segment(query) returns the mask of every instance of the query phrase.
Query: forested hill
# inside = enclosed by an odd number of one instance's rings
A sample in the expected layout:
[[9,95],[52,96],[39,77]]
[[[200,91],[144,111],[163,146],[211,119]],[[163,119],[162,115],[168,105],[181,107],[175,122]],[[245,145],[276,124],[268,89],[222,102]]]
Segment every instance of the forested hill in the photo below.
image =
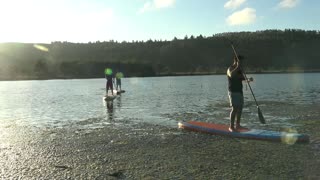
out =
[[238,53],[245,57],[244,66],[248,72],[289,72],[298,71],[303,72],[316,71],[320,70],[320,31],[308,31],[292,29],[286,30],[269,30],[253,32],[221,33],[209,37],[197,36],[186,37],[182,39],[175,38],[171,41],[150,40],[145,42],[116,42],[112,41],[106,42],[83,43],[55,42],[47,44],[4,43],[0,44],[0,79],[4,80],[23,79],[79,78],[89,78],[104,77],[104,68],[109,67],[115,71],[119,70],[123,72],[126,77],[135,76],[149,76],[170,75],[193,74],[206,74],[225,73],[227,68],[232,62],[233,52],[229,42],[232,41]]

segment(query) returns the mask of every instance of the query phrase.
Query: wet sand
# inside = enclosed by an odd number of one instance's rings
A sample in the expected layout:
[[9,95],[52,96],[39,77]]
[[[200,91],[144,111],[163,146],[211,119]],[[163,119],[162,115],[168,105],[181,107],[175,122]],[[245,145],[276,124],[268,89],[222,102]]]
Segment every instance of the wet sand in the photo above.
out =
[[[119,121],[111,121],[101,128],[88,128],[99,119],[93,119],[58,128],[45,128],[16,125],[12,121],[10,126],[0,125],[0,178],[5,179],[320,179],[320,133],[319,129],[320,121],[319,105],[291,105],[273,102],[262,102],[265,115],[282,117],[289,114],[291,122],[295,124],[298,132],[310,135],[310,143],[289,145],[285,143],[241,139],[203,134],[182,130],[174,126],[156,125],[134,122],[129,120]],[[199,117],[210,120],[214,118],[205,114],[198,113],[187,117],[178,117],[181,115],[164,115],[172,119],[195,119]],[[255,112],[253,108],[250,112]],[[215,114],[215,118],[220,118]]]
[[[291,145],[280,143],[230,138],[190,132],[175,128],[139,123],[141,124],[121,125],[112,124],[101,129],[81,129],[74,127],[50,129],[46,128],[24,128],[11,126],[3,128],[0,138],[1,143],[0,150],[0,178],[5,179],[115,179],[318,179],[320,175],[319,169],[320,165],[320,154],[317,146],[320,141],[313,139],[309,144],[297,144]],[[310,124],[311,131],[317,132],[316,127]]]

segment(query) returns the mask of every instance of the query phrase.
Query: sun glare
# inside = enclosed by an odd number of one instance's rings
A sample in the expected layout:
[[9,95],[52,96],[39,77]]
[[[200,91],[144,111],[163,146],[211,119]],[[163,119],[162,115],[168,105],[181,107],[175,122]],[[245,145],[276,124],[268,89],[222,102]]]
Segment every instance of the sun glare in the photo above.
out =
[[46,21],[46,15],[42,13],[46,10],[41,10],[36,4],[32,4],[36,1],[19,1],[13,0],[11,1],[0,1],[0,20],[2,23],[0,30],[0,42],[26,42],[34,40],[38,40],[38,30],[41,26],[45,27]]
[[38,43],[49,43],[53,41],[62,41],[81,42],[96,41],[101,39],[102,34],[111,34],[105,31],[111,32],[111,24],[113,21],[113,10],[107,7],[100,7],[94,6],[90,8],[84,9],[77,4],[69,4],[63,1],[57,1],[45,3],[45,2],[37,0],[24,1],[10,0],[4,1],[0,0],[0,19],[1,23],[0,34],[0,42],[15,42]]

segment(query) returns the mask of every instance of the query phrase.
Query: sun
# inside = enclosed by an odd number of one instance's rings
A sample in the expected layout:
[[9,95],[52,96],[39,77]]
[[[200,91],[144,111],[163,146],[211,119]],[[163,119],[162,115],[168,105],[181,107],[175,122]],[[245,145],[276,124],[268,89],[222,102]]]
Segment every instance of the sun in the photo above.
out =
[[50,43],[54,41],[85,42],[101,40],[101,37],[105,38],[109,34],[115,34],[116,30],[112,29],[115,27],[114,23],[114,14],[112,9],[107,6],[98,6],[92,2],[92,6],[85,8],[81,7],[77,1],[68,1],[60,0],[52,1],[30,0],[26,1],[20,0],[0,0],[0,20],[1,24],[0,33],[0,42],[14,42],[37,43]]
[[36,1],[28,1],[6,0],[0,0],[0,20],[1,24],[0,33],[0,42],[21,42],[28,41],[32,38],[36,37],[36,30],[38,26],[38,23],[44,20],[44,17],[36,15],[39,9],[32,3]]

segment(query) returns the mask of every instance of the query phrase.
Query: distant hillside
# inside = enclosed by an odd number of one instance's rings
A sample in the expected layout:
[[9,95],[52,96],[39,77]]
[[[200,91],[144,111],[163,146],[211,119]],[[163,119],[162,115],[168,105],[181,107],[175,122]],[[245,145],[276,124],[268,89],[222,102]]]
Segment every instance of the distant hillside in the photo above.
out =
[[4,80],[25,79],[77,78],[88,78],[103,77],[103,71],[105,67],[109,67],[124,72],[125,76],[150,76],[169,75],[192,74],[206,74],[225,73],[226,69],[232,62],[233,52],[230,45],[230,41],[232,41],[239,54],[245,56],[244,65],[247,71],[254,72],[273,72],[316,71],[320,70],[320,31],[308,31],[292,29],[286,30],[269,30],[253,32],[246,32],[226,33],[216,34],[210,37],[196,36],[186,37],[182,39],[175,38],[171,41],[158,41],[150,40],[146,42],[116,42],[112,41],[106,42],[82,43],[56,42],[49,44],[38,44],[4,43],[0,44],[0,79]]

